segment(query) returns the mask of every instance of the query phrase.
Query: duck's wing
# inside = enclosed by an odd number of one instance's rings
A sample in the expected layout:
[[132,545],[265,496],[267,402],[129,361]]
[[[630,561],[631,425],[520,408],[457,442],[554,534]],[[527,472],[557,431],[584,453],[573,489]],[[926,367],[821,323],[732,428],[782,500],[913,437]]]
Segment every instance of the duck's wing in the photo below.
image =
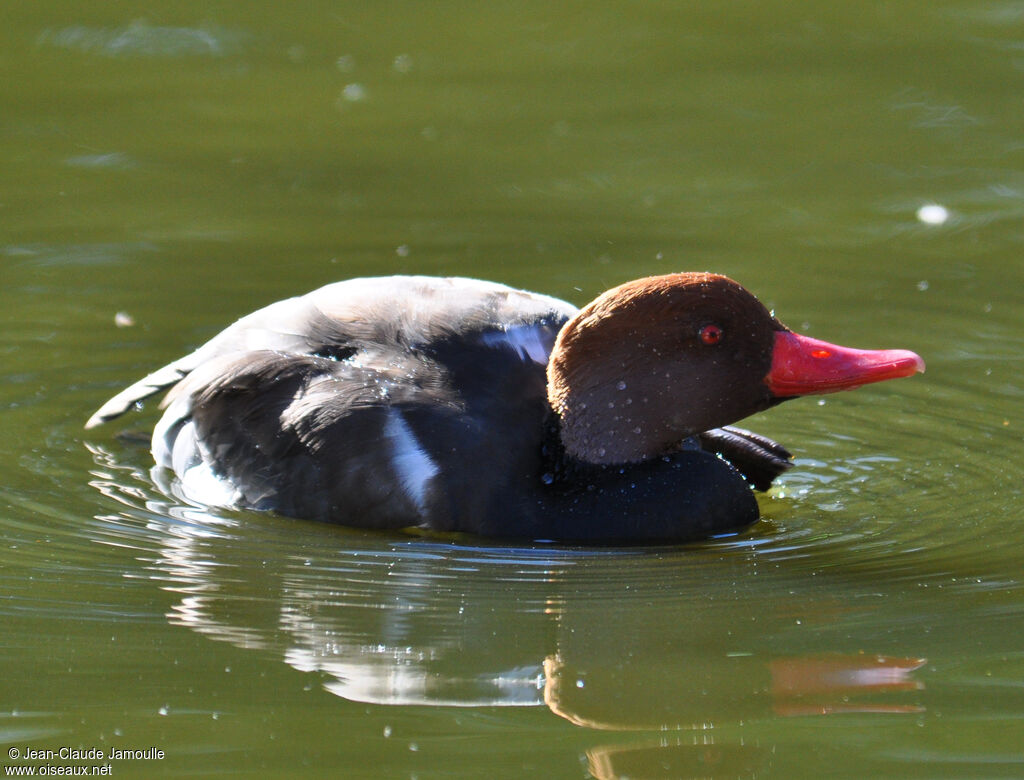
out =
[[[536,478],[540,468],[540,443],[547,406],[545,372],[547,349],[558,331],[556,325],[543,321],[503,331],[488,330],[441,337],[412,349],[353,340],[353,352],[344,358],[263,350],[230,353],[207,360],[171,389],[168,408],[153,432],[153,454],[157,463],[176,472],[183,495],[200,503],[274,509],[290,516],[330,520],[366,527],[398,527],[423,524],[441,531],[465,527],[466,518],[493,513],[492,502],[508,493],[505,482]],[[487,464],[489,479],[480,479],[482,464]]]
[[139,402],[173,386],[204,364],[224,356],[263,350],[285,354],[310,355],[338,360],[349,357],[364,344],[385,344],[405,347],[444,342],[463,334],[474,334],[491,346],[512,348],[538,363],[545,363],[558,327],[576,311],[574,306],[558,299],[475,279],[400,276],[354,279],[327,285],[306,295],[277,302],[241,318],[198,349],[152,373],[115,395],[90,417],[85,427],[90,429],[121,416]]
[[419,506],[417,491],[429,475],[425,475],[414,485],[404,484],[402,469],[391,475],[391,454],[401,449],[393,440],[402,438],[389,414],[391,404],[406,401],[417,385],[405,381],[405,374],[419,371],[419,382],[430,381],[419,364],[396,355],[388,372],[367,368],[355,362],[263,350],[218,356],[200,366],[173,389],[172,401],[153,432],[153,455],[158,465],[175,471],[183,496],[207,505],[234,505],[277,510],[292,516],[330,520],[334,515],[361,518],[360,525],[377,525],[375,506],[387,503],[398,525],[414,523]]

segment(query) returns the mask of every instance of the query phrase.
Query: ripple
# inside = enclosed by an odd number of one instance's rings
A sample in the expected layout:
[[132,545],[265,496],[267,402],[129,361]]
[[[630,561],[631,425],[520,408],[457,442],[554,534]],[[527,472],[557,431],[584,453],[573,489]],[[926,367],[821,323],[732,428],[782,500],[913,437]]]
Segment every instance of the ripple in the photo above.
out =
[[903,90],[891,99],[891,110],[905,112],[915,118],[912,126],[922,128],[962,128],[979,124],[981,120],[969,114],[963,106],[943,103],[927,92],[909,88]]
[[[940,586],[962,591],[1019,590],[1022,586],[1018,555],[1010,541],[1019,535],[1019,504],[1024,491],[1015,476],[1023,465],[1013,425],[993,415],[988,406],[969,403],[976,388],[949,378],[907,390],[906,407],[922,411],[896,415],[882,438],[888,450],[878,451],[879,437],[873,422],[878,414],[870,399],[845,398],[820,419],[802,419],[793,431],[798,455],[795,466],[761,502],[765,521],[747,535],[717,543],[724,549],[750,552],[771,563],[785,562],[790,569],[817,572],[832,568],[880,574],[889,583],[910,579],[919,587]],[[828,431],[828,427],[849,432],[841,436]]]
[[127,170],[137,167],[136,162],[127,154],[120,152],[109,152],[107,153],[96,153],[77,155],[66,158],[63,163],[71,167],[91,169],[122,170]]
[[204,27],[198,28],[151,25],[144,20],[135,20],[122,27],[100,28],[76,25],[42,31],[38,39],[38,43],[111,57],[135,56],[152,57],[181,57],[196,56],[223,57],[238,52],[247,36],[242,33],[217,27]]
[[121,263],[138,254],[156,251],[156,246],[148,242],[130,242],[128,243],[111,243],[56,245],[36,244],[8,245],[0,248],[0,254],[13,258],[15,263],[20,266],[48,267],[55,266],[92,266]]
[[50,712],[28,712],[15,710],[8,712],[0,712],[0,744],[17,745],[44,739],[54,739],[59,736],[68,734],[70,729],[50,725],[56,713]]

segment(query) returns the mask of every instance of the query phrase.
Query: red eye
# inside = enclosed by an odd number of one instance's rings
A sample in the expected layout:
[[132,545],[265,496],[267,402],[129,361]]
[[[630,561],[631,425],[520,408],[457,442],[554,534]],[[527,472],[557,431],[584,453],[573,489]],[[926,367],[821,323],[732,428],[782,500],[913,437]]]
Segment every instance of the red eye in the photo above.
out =
[[702,342],[707,345],[714,345],[720,342],[723,335],[722,329],[716,325],[711,324],[703,326],[698,334]]

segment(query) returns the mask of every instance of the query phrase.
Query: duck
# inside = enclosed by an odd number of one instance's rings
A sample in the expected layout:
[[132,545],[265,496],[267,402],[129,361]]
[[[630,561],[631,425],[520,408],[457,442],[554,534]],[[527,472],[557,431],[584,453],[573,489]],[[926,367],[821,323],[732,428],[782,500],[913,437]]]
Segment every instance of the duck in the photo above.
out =
[[583,306],[494,282],[459,277],[395,276],[348,279],[269,305],[243,317],[189,354],[151,373],[112,397],[85,423],[88,429],[107,423],[166,389],[150,447],[158,470],[171,474],[183,497],[198,505],[260,510],[357,528],[599,545],[684,543],[741,532],[760,519],[755,490],[765,491],[793,462],[785,446],[733,424],[788,399],[851,389],[924,371],[923,359],[904,349],[864,350],[840,346],[791,331],[742,285],[720,274],[683,272],[641,278],[618,285]]

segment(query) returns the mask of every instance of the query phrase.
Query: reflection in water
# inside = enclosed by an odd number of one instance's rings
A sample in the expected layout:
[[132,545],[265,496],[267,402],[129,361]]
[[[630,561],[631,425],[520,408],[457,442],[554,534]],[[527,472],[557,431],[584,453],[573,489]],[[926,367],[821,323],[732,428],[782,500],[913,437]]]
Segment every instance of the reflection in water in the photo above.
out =
[[713,737],[704,732],[692,738],[688,745],[678,738],[645,745],[631,746],[612,746],[587,750],[588,768],[593,776],[599,779],[647,777],[658,778],[755,778],[770,768],[771,749],[753,745],[734,744],[724,746],[716,744]]
[[[598,666],[583,671],[577,663],[564,661],[557,655],[545,661],[545,703],[554,712],[581,726],[610,730],[704,729],[728,719],[738,703],[745,717],[764,717],[769,706],[775,714],[787,716],[850,712],[873,713],[912,713],[924,710],[918,705],[888,698],[889,694],[923,689],[923,685],[908,675],[923,666],[926,660],[862,655],[845,655],[782,657],[769,661],[751,656],[708,658],[694,646],[692,657],[663,659],[649,653],[643,673],[637,675],[635,655],[628,664]],[[645,690],[635,690],[629,681],[649,675],[660,666],[656,684]]]
[[[924,661],[870,654],[788,655],[763,648],[760,637],[792,622],[792,604],[752,620],[749,593],[735,583],[706,582],[708,558],[698,550],[616,551],[545,547],[473,547],[362,532],[250,513],[215,513],[155,498],[143,473],[118,464],[107,451],[91,446],[97,464],[92,485],[129,508],[121,514],[98,517],[97,541],[137,549],[153,580],[178,596],[166,619],[216,640],[277,655],[296,670],[320,674],[325,689],[352,702],[457,707],[542,706],[575,725],[604,731],[661,733],[659,739],[588,748],[587,757],[594,776],[755,776],[770,763],[771,750],[732,739],[715,741],[718,726],[739,726],[751,719],[839,712],[908,713],[922,710],[915,695],[924,686],[910,676]],[[824,594],[818,607],[823,613],[833,608]]]
[[926,659],[896,658],[881,656],[835,656],[774,659],[769,665],[772,682],[773,704],[776,714],[788,715],[826,714],[840,712],[910,713],[923,711],[923,707],[899,702],[872,701],[868,697],[874,693],[922,690],[924,684],[911,678],[910,673],[924,666]]

